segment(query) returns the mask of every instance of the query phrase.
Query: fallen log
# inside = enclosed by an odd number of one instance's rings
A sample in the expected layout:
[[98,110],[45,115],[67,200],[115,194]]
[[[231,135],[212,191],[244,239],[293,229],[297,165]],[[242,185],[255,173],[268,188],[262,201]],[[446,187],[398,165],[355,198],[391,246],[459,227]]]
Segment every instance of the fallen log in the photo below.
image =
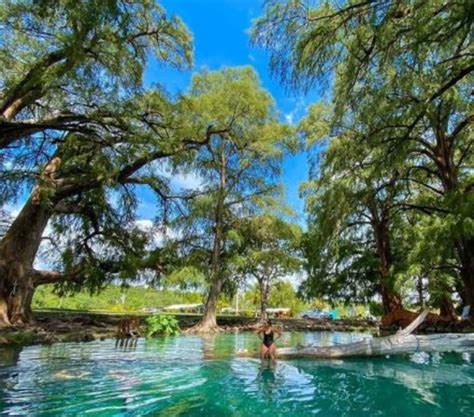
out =
[[[396,355],[413,353],[421,351],[426,352],[459,352],[474,351],[474,333],[468,334],[460,334],[454,333],[429,335],[423,336],[411,334],[424,321],[428,314],[428,311],[424,311],[408,326],[404,329],[391,336],[376,338],[368,338],[358,342],[333,346],[322,347],[314,346],[301,346],[277,349],[277,358],[296,358],[300,357],[321,358],[336,358],[374,356]],[[249,356],[248,352],[240,352],[238,356]]]
[[414,353],[419,351],[424,352],[459,352],[474,351],[474,334],[454,334],[441,334],[420,336],[414,335],[399,336],[397,335],[380,338],[367,339],[357,342],[343,345],[324,347],[319,347],[309,346],[305,347],[283,348],[277,350],[277,356],[283,358],[309,357],[318,358],[338,358],[364,356],[373,356],[396,355]]

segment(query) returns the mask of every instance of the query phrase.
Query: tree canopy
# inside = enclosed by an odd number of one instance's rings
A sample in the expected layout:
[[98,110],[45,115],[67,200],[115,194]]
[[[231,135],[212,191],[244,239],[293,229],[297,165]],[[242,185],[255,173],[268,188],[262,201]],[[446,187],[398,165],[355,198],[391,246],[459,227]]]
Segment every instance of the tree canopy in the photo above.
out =
[[[326,101],[314,107],[299,128],[315,153],[323,156],[322,167],[313,167],[311,181],[304,188],[310,221],[306,247],[310,276],[305,288],[348,297],[368,296],[377,289],[375,276],[386,276],[392,290],[402,291],[401,282],[414,284],[420,274],[428,280],[433,302],[439,304],[442,313],[452,314],[451,294],[457,293],[462,303],[473,304],[473,229],[472,126],[473,118],[470,100],[474,63],[472,52],[472,6],[465,2],[419,1],[324,2],[266,1],[262,16],[255,20],[252,33],[253,41],[269,50],[271,70],[288,86],[304,90],[316,86],[330,88],[330,104]],[[400,305],[384,301],[386,312]],[[324,145],[312,146],[318,140],[324,140]]]

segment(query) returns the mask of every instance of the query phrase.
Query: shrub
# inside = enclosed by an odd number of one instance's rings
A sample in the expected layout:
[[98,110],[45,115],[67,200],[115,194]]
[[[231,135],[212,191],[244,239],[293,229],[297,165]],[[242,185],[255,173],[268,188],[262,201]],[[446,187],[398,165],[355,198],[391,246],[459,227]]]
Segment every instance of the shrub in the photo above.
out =
[[375,316],[380,317],[384,315],[384,311],[383,306],[381,303],[373,302],[375,301],[370,301],[369,304],[369,309],[371,314]]
[[147,337],[151,337],[161,335],[169,336],[179,334],[180,330],[179,327],[178,322],[174,316],[166,315],[162,314],[158,314],[146,318],[145,322],[146,326],[146,333]]

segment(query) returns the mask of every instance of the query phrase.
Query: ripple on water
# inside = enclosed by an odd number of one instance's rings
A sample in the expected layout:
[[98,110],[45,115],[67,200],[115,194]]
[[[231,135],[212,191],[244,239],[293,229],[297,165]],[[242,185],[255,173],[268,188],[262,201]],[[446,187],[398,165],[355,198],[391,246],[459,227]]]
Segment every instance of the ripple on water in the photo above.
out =
[[[240,349],[258,349],[258,340],[251,333],[210,337],[183,336],[150,341],[140,340],[130,346],[119,345],[113,340],[83,344],[58,344],[48,347],[34,346],[0,356],[0,410],[2,415],[33,416],[75,416],[79,415],[110,416],[242,416],[355,416],[466,416],[471,417],[474,401],[474,374],[471,354],[455,355],[433,355],[418,353],[410,357],[328,361],[302,360],[280,361],[275,364],[249,358],[236,358],[234,352]],[[310,343],[323,345],[358,340],[367,335],[327,333],[284,334],[281,344]]]

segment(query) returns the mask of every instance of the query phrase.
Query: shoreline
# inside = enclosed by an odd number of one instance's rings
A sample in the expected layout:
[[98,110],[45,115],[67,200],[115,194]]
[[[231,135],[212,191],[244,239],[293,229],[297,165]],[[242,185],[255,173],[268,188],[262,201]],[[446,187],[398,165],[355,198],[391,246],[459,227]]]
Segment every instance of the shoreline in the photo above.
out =
[[[0,347],[7,346],[15,347],[37,344],[49,344],[61,342],[85,342],[116,338],[118,325],[123,319],[137,317],[143,325],[145,319],[150,314],[131,314],[73,311],[53,311],[35,311],[33,314],[35,323],[29,326],[0,329]],[[283,331],[295,332],[300,331],[329,331],[352,332],[369,332],[377,335],[395,333],[398,328],[381,329],[377,323],[372,323],[366,320],[355,319],[335,320],[317,320],[293,318],[271,319],[275,324],[282,327]],[[217,321],[224,333],[250,331],[254,331],[258,323],[258,319],[252,317],[234,316],[218,316]],[[418,331],[425,334],[454,332],[463,333],[474,332],[474,322],[459,322],[428,324]],[[182,331],[188,329],[200,321],[201,315],[181,315],[175,315]]]

